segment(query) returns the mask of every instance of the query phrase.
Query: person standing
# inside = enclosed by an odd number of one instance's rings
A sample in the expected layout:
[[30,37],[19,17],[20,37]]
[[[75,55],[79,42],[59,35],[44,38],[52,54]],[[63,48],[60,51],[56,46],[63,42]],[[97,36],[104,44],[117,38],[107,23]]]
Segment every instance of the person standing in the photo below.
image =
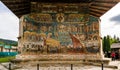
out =
[[112,60],[115,60],[115,52],[112,52],[111,54]]

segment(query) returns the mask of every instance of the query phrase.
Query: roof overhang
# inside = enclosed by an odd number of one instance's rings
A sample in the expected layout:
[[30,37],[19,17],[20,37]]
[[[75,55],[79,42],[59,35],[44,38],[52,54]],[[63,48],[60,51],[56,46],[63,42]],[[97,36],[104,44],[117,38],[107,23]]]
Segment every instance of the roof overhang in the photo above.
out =
[[50,3],[90,3],[89,10],[90,8],[90,15],[92,15],[96,17],[100,17],[101,16],[115,5],[120,1],[120,0],[2,0],[3,3],[14,13],[19,17],[23,16],[22,15],[30,13],[31,11],[30,12],[31,8],[30,9],[31,5],[31,2],[35,2]]

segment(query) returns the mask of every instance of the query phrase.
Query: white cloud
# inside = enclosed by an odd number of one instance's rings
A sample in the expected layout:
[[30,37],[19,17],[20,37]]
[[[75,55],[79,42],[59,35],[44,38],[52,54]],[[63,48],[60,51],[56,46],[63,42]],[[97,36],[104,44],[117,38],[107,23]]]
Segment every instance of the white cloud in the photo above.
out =
[[[100,17],[101,20],[101,24],[100,25],[101,25],[101,34],[102,34],[102,38],[103,36],[110,35],[113,37],[115,35],[117,36],[120,37],[120,18],[118,18],[118,17],[120,17],[119,15],[120,15],[120,11],[119,8],[120,8],[120,3],[119,3],[113,7],[112,9],[109,10],[108,12],[105,13],[103,16]],[[116,25],[116,24],[118,24]],[[116,16],[117,16],[117,17]],[[116,19],[117,18],[117,19]]]

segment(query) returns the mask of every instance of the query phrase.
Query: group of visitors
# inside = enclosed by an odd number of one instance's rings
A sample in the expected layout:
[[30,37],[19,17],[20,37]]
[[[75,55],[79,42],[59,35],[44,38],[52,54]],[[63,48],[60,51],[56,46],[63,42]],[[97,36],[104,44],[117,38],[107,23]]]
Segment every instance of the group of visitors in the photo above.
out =
[[105,53],[105,57],[112,58],[112,60],[119,60],[120,58],[120,53],[119,52],[111,51],[113,52],[109,52]]

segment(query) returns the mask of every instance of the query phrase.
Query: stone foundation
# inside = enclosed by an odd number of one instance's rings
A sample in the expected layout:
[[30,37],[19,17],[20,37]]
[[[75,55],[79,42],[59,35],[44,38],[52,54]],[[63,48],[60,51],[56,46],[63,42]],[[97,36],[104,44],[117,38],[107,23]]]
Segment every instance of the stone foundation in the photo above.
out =
[[102,59],[102,57],[98,55],[88,55],[90,54],[83,55],[79,54],[75,55],[74,53],[74,55],[68,54],[50,54],[46,55],[48,54],[44,55],[43,54],[37,55],[25,55],[19,54],[21,55],[17,55],[16,58],[16,59],[27,60],[35,60],[33,59],[40,60],[44,59],[47,60],[69,60],[67,59],[72,60],[78,60],[82,59],[89,60],[93,60],[100,59],[98,60]]
[[102,64],[100,63],[108,64],[110,61],[110,59],[103,59],[101,56],[97,55],[88,54],[90,55],[86,54],[87,55],[76,54],[78,55],[65,54],[67,55],[63,54],[53,54],[49,55],[51,54],[47,55],[48,54],[44,55],[43,54],[37,55],[24,55],[20,54],[18,55],[17,55],[15,60],[12,60],[13,63],[30,62],[39,63],[45,64],[43,63],[54,63],[69,64],[81,64],[79,63],[86,64],[94,64],[92,65],[97,64]]

